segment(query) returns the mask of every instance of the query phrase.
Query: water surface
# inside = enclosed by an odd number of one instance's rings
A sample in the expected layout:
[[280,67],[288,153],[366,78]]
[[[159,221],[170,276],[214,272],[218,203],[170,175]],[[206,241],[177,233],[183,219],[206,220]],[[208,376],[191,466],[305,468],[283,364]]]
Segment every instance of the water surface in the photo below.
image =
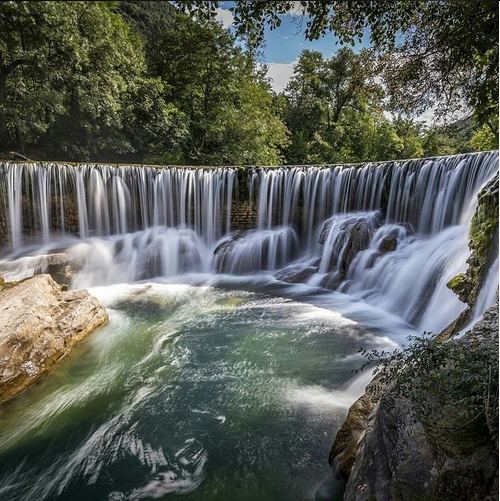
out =
[[353,400],[361,394],[370,374],[353,377],[352,369],[359,366],[358,347],[391,347],[409,332],[403,323],[338,293],[323,293],[270,283],[226,283],[222,277],[212,285],[147,283],[96,288],[91,291],[107,306],[111,322],[83,341],[43,381],[0,409],[0,499],[117,500],[161,499],[207,500],[314,500],[314,493],[328,473],[327,457],[336,432]]

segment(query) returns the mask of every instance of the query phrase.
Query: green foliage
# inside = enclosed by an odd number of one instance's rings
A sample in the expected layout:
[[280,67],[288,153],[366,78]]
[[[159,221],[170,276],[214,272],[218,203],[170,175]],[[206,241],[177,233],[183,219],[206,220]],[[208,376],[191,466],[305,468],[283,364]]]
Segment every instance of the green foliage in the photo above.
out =
[[[310,41],[332,31],[342,44],[353,44],[368,31],[375,50],[382,56],[384,75],[393,111],[418,114],[434,106],[442,116],[465,108],[474,110],[478,124],[492,123],[498,115],[498,3],[490,1],[398,1],[376,0],[347,2],[342,0],[328,1],[303,1],[298,2],[286,1],[259,2],[238,0],[232,8],[237,32],[255,46],[263,42],[265,25],[275,30],[281,23],[281,16],[291,12],[305,24],[304,37]],[[218,2],[184,2],[174,2],[192,13],[207,18],[214,15]]]
[[492,120],[492,125],[486,124],[477,130],[473,135],[470,140],[470,144],[472,151],[485,151],[494,150],[499,148],[498,121],[498,115],[496,118]]
[[187,133],[181,146],[186,164],[196,164],[279,163],[279,147],[285,146],[286,131],[274,112],[269,87],[252,58],[235,45],[235,41],[231,34],[215,23],[200,25],[183,15],[176,15],[171,24],[164,32],[161,41],[161,49],[164,53],[161,66],[157,61],[156,69],[166,88],[165,98],[185,115],[187,122]]
[[43,143],[49,150],[85,158],[99,151],[111,149],[121,152],[129,151],[133,148],[122,134],[122,110],[128,85],[143,69],[143,59],[140,44],[131,34],[120,16],[114,12],[116,2],[1,2],[0,7],[0,133],[3,145],[15,145],[22,150],[25,144]]
[[498,349],[498,332],[485,336],[468,336],[458,341],[438,342],[431,334],[425,333],[422,337],[412,336],[408,338],[409,345],[391,352],[361,351],[369,364],[376,363],[381,385],[388,385],[390,389],[384,398],[396,398],[400,396],[410,399],[417,417],[437,441],[438,448],[468,450],[473,449],[482,443],[489,443],[498,448],[498,391],[499,366]]
[[377,75],[374,54],[365,50],[356,55],[351,49],[342,48],[331,59],[325,60],[320,52],[304,51],[300,57],[284,94],[288,102],[288,106],[283,115],[286,124],[291,133],[291,144],[286,153],[288,163],[321,163],[356,162],[420,157],[423,153],[423,127],[411,119],[399,116],[391,120],[385,116],[383,105],[384,90],[376,80]]
[[[237,2],[233,8],[237,35],[245,38],[247,46],[213,20],[219,2],[112,2],[0,1],[0,150],[34,151],[39,156],[86,160],[141,161],[182,164],[255,164],[355,162],[438,155],[498,147],[497,88],[498,49],[491,26],[499,14],[495,2]],[[261,40],[265,23],[275,28],[289,9],[308,14],[304,36],[312,40],[332,30],[343,44],[351,43],[369,28],[377,52],[364,50],[357,54],[344,46],[330,60],[313,51],[303,51],[284,95],[273,94],[255,48]],[[473,107],[482,126],[427,128],[409,118],[414,112],[437,103],[445,111],[461,102]],[[380,85],[382,73],[387,86]]]
[[287,140],[287,132],[279,117],[269,85],[255,59],[236,45],[234,37],[216,23],[199,24],[186,16],[177,14],[168,2],[35,2],[0,2],[0,149],[7,150],[12,148],[44,150],[48,156],[79,159],[123,159],[169,161],[176,163],[279,163]]

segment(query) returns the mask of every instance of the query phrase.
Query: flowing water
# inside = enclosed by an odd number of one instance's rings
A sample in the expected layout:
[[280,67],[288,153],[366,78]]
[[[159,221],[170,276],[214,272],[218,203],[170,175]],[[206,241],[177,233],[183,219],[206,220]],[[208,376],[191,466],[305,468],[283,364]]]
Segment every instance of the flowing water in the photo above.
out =
[[[82,166],[72,167],[59,164],[0,164],[0,232],[6,229],[0,271],[9,280],[51,269],[47,255],[62,252],[75,271],[70,287],[87,287],[108,309],[111,321],[76,347],[43,381],[0,408],[0,499],[135,500],[143,499],[244,500],[310,500],[330,470],[326,461],[335,434],[352,402],[362,394],[371,374],[352,375],[362,363],[357,349],[393,349],[411,334],[444,328],[465,307],[445,286],[449,279],[466,268],[468,230],[479,190],[498,171],[498,152],[350,167],[249,168],[243,172],[231,168],[201,169]],[[491,266],[476,308],[476,317],[494,301],[498,280],[498,259]],[[256,208],[253,228],[238,232],[236,211],[242,200]],[[298,284],[283,282],[301,273]]]

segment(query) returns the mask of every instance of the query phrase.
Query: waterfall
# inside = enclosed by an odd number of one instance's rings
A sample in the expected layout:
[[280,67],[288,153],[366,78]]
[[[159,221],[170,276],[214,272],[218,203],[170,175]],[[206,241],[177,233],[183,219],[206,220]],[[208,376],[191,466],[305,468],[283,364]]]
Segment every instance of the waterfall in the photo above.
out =
[[[427,159],[351,165],[250,168],[194,168],[93,165],[69,165],[54,163],[0,163],[0,221],[1,251],[5,257],[0,271],[9,270],[7,261],[16,257],[31,260],[26,270],[37,270],[33,255],[65,251],[80,267],[73,284],[94,285],[141,280],[158,276],[171,277],[191,273],[222,273],[235,275],[264,272],[286,277],[308,270],[300,280],[314,286],[333,288],[398,315],[410,323],[428,329],[440,329],[464,307],[446,286],[448,279],[466,269],[468,230],[479,190],[498,171],[498,151]],[[492,291],[483,291],[481,300],[488,304]],[[247,227],[239,227],[243,219]]]

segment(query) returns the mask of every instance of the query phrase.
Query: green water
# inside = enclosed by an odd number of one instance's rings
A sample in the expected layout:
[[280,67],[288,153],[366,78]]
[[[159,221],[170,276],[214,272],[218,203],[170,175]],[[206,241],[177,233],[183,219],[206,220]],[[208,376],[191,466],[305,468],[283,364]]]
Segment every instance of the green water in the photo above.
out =
[[226,500],[312,500],[317,489],[329,472],[327,457],[336,432],[354,399],[361,393],[366,378],[352,382],[352,369],[361,364],[356,354],[359,347],[382,347],[395,326],[382,318],[376,328],[372,311],[342,315],[329,305],[287,296],[279,291],[186,285],[147,284],[97,289],[93,291],[107,307],[111,322],[81,343],[42,382],[0,408],[0,500],[137,500],[141,499]]

